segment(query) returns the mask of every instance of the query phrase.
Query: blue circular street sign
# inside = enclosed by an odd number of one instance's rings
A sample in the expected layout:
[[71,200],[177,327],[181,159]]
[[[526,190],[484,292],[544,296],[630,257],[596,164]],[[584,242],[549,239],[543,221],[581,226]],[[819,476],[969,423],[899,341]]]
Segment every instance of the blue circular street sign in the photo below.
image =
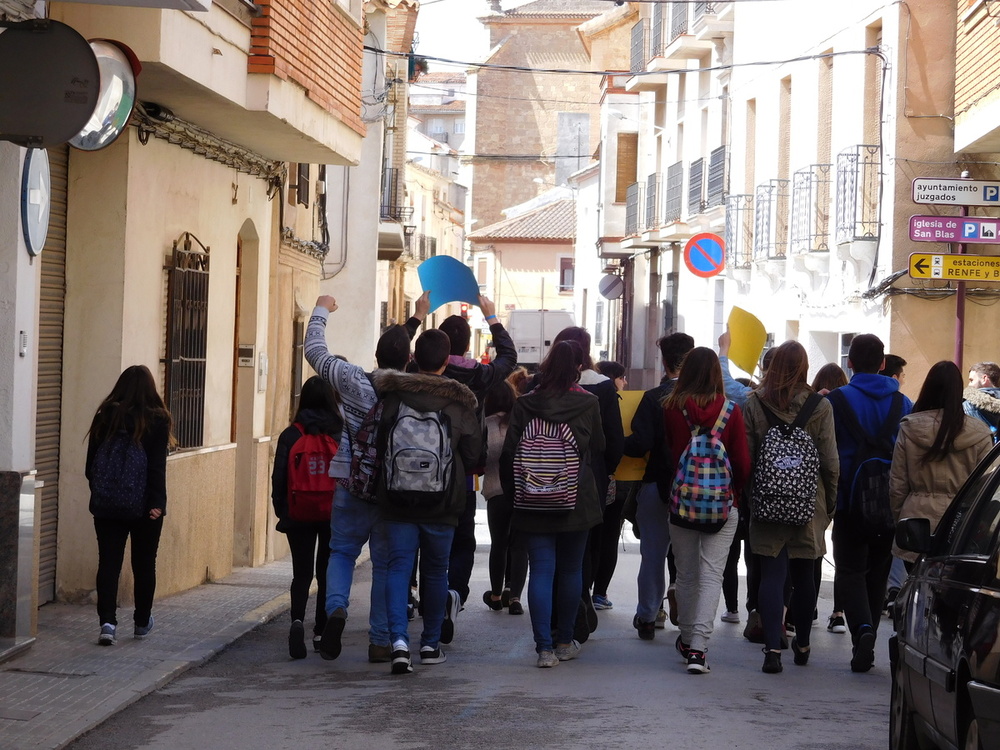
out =
[[689,239],[685,246],[683,255],[686,266],[694,275],[704,278],[708,278],[717,275],[723,270],[725,262],[725,241],[717,235],[710,233],[700,233]]

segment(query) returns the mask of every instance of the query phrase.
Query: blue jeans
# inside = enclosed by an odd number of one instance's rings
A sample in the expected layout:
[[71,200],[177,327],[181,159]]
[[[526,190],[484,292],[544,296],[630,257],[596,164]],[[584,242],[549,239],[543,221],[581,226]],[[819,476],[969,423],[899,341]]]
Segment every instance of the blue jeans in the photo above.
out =
[[638,600],[636,611],[637,616],[645,622],[654,622],[665,595],[666,585],[664,569],[667,554],[670,547],[669,505],[661,500],[656,483],[651,482],[643,485],[637,496],[636,523],[639,529],[640,551],[640,564],[637,578]]
[[331,524],[330,553],[327,572],[325,608],[328,615],[338,608],[348,609],[355,567],[363,545],[368,542],[372,567],[372,575],[369,640],[373,644],[385,646],[390,644],[385,602],[386,574],[388,555],[388,547],[380,511],[375,504],[366,502],[352,495],[344,488],[338,485],[334,497]]
[[403,641],[409,645],[407,608],[412,574],[418,548],[421,555],[421,580],[423,627],[420,645],[437,648],[444,618],[448,588],[448,565],[455,528],[446,524],[385,521],[383,525],[388,539],[388,567],[385,591],[385,598],[391,642]]
[[[552,628],[555,623],[557,643],[566,644],[572,642],[574,626],[583,590],[582,568],[589,530],[554,533],[523,533],[529,561],[528,598],[530,616],[537,652],[553,650]],[[557,579],[557,600],[553,603],[553,586]]]

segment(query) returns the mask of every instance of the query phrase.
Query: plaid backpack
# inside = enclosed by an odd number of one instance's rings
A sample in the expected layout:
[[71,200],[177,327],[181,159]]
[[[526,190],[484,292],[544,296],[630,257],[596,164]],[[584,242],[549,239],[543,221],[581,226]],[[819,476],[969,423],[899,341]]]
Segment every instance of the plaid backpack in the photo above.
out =
[[719,531],[726,522],[732,503],[732,473],[729,458],[721,437],[735,407],[733,402],[726,399],[713,427],[707,431],[697,425],[693,425],[686,409],[681,409],[691,433],[691,439],[680,457],[671,493],[671,523],[705,532],[712,533]]
[[551,422],[535,416],[528,422],[514,452],[513,467],[515,485],[513,505],[515,509],[538,511],[570,511],[576,506],[581,462],[580,452],[575,438],[568,424]]
[[354,496],[371,503],[376,502],[377,485],[382,470],[382,453],[378,444],[378,426],[382,418],[383,401],[379,400],[365,415],[354,437],[352,444],[352,456],[350,474],[348,481],[348,491]]

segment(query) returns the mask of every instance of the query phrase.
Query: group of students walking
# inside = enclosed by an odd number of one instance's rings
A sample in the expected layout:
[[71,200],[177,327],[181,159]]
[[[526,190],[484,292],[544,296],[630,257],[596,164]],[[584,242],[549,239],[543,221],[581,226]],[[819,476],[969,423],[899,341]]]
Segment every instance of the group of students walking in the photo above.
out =
[[[387,328],[376,346],[377,369],[370,373],[328,351],[326,321],[338,309],[333,297],[320,296],[307,328],[304,355],[317,374],[304,383],[293,422],[277,439],[271,496],[280,532],[286,533],[293,564],[288,651],[292,658],[306,658],[306,623],[311,624],[313,648],[327,661],[339,657],[357,558],[368,543],[372,566],[368,658],[402,675],[413,670],[408,624],[418,599],[423,624],[416,653],[424,666],[444,663],[458,613],[468,598],[475,548],[476,476],[481,476],[492,543],[485,606],[521,615],[524,584],[539,668],[575,659],[596,623],[596,610],[613,607],[607,596],[624,516],[633,520],[641,543],[634,628],[647,641],[666,617],[662,602],[671,599],[671,619],[680,629],[675,645],[689,674],[703,674],[726,573],[742,536],[748,541],[748,607],[760,617],[766,673],[782,672],[781,651],[790,646],[796,666],[809,662],[826,528],[833,522],[836,615],[842,611],[853,638],[852,671],[870,670],[892,551],[892,524],[900,517],[922,515],[937,523],[953,494],[993,443],[989,426],[963,410],[963,376],[952,362],[931,367],[915,405],[899,392],[899,381],[882,374],[885,350],[876,335],[855,335],[847,360],[854,377],[809,385],[807,351],[793,340],[770,350],[759,384],[739,383],[729,375],[727,332],[717,353],[679,332],[659,340],[665,375],[658,386],[644,393],[625,438],[617,393],[625,383],[622,366],[604,362],[602,376],[590,358],[590,335],[578,326],[561,331],[535,375],[516,369],[516,351],[487,298],[479,298],[498,354],[489,364],[466,359],[470,333],[467,321],[455,316],[411,341],[430,309],[426,293],[408,322]],[[99,547],[98,602],[102,646],[115,643],[118,578],[130,535],[136,591],[135,638],[151,632],[156,550],[166,508],[165,462],[170,440],[170,418],[148,369],[137,365],[126,370],[96,413],[89,435],[87,470]],[[616,485],[611,478],[624,454],[647,459],[642,483]],[[319,583],[315,614],[306,616],[312,579]],[[738,619],[727,592],[727,621]],[[663,571],[669,557],[671,586]],[[787,643],[786,622],[795,630]]]

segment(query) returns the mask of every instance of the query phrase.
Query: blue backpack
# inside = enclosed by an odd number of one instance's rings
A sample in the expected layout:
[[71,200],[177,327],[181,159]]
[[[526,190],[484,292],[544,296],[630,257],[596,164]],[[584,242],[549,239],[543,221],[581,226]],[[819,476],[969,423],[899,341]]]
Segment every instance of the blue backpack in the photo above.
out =
[[90,484],[91,492],[90,510],[96,518],[128,521],[142,519],[147,513],[145,498],[147,479],[147,459],[145,450],[141,444],[136,442],[126,430],[119,430],[105,439],[97,449],[92,463]]

